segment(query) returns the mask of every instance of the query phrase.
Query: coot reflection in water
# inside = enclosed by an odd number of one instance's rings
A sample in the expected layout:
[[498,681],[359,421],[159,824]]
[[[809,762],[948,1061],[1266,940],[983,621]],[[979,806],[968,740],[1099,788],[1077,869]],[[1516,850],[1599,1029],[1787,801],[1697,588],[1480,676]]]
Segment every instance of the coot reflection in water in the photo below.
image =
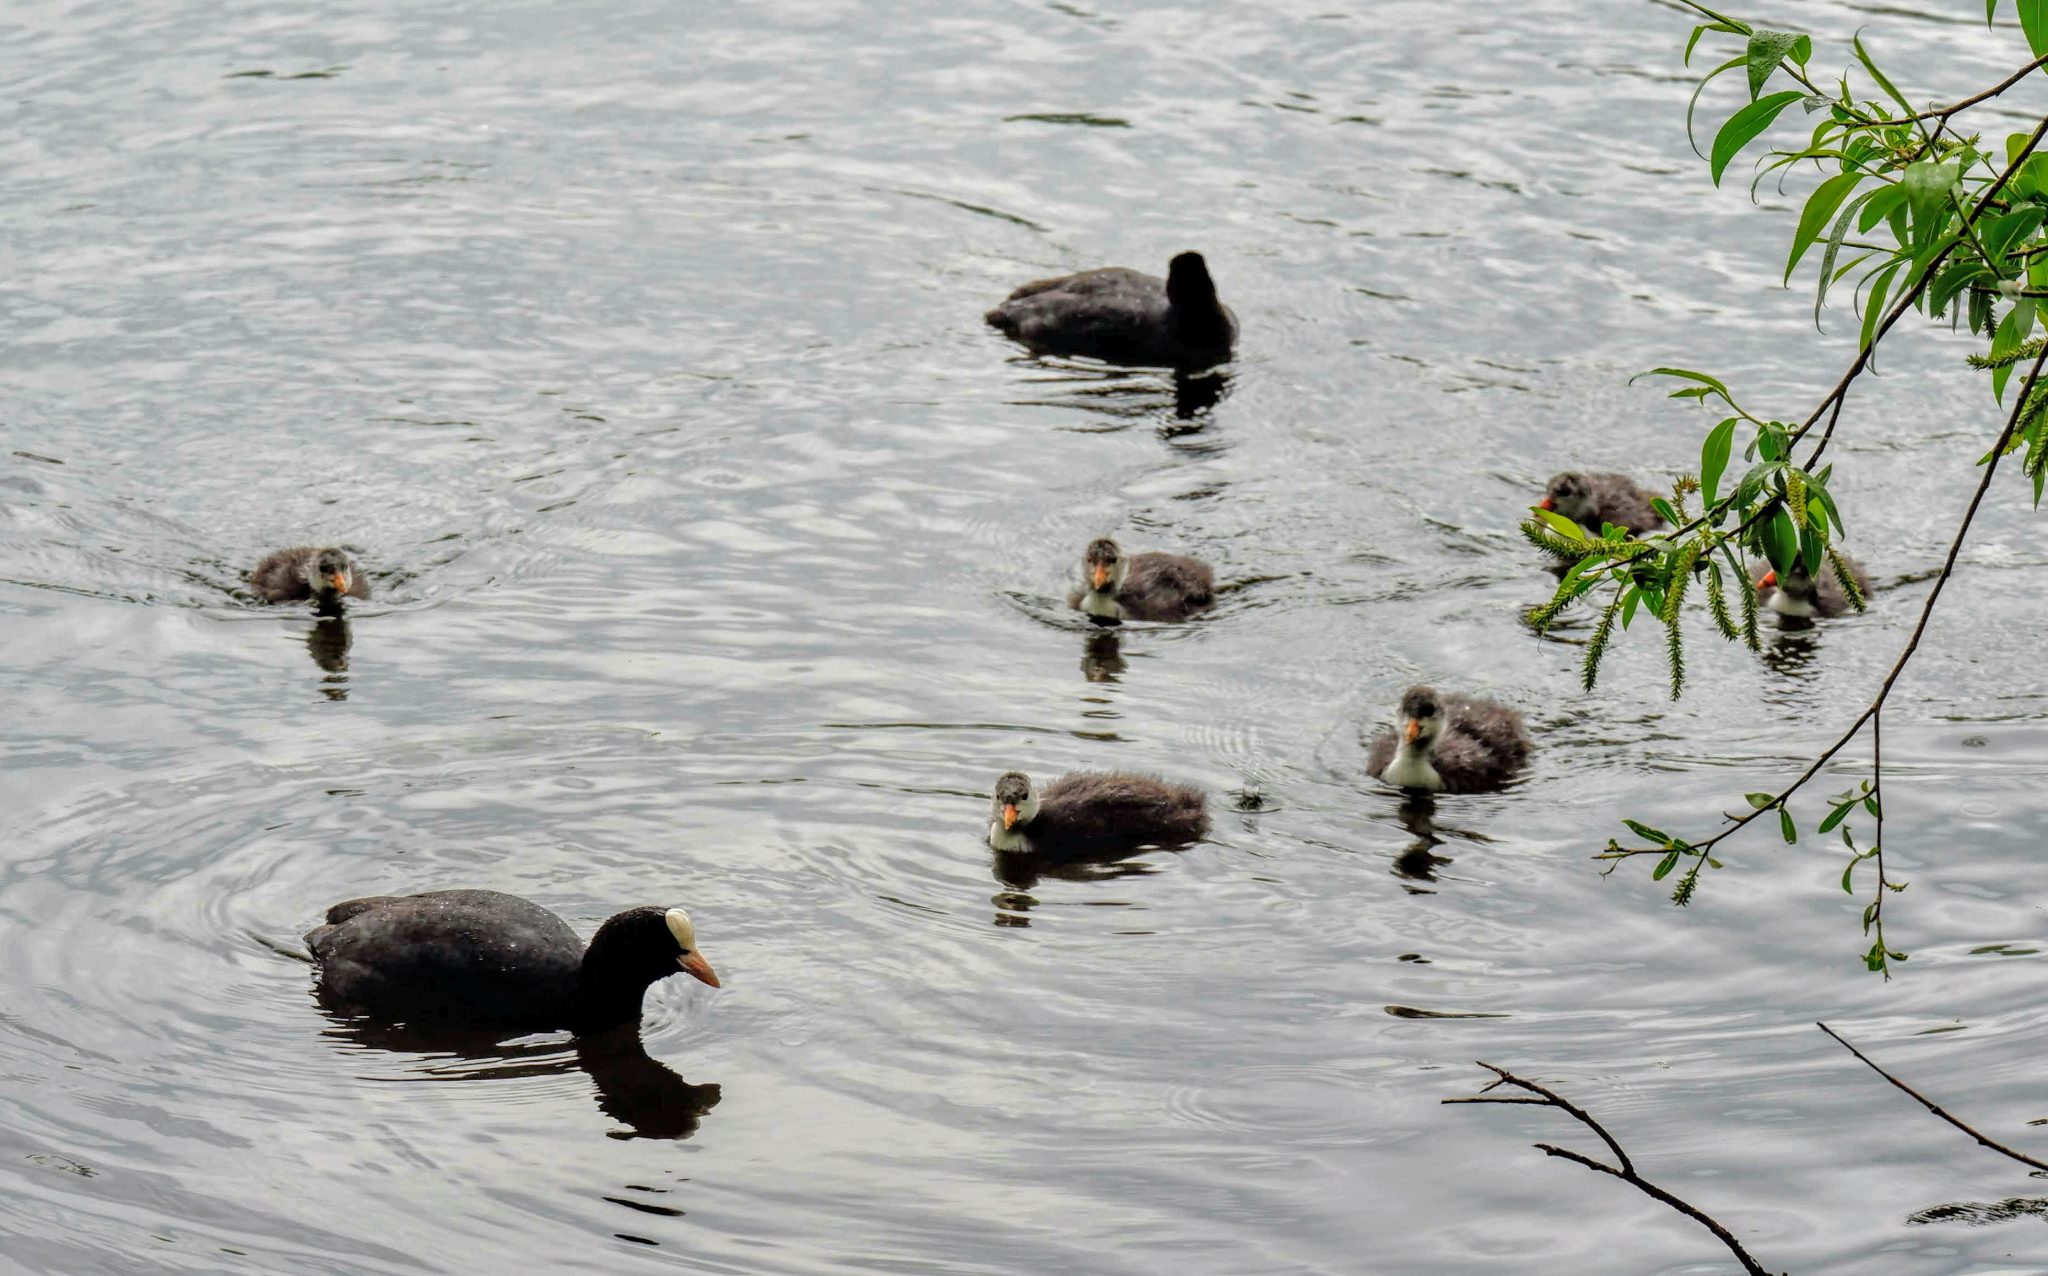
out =
[[606,1132],[611,1139],[685,1139],[695,1134],[703,1116],[723,1098],[717,1083],[693,1084],[647,1053],[636,1024],[577,1037],[572,1044],[556,1038],[543,1041],[503,1041],[500,1034],[478,1029],[389,1024],[322,1005],[333,1024],[323,1035],[354,1049],[427,1056],[397,1080],[443,1082],[494,1080],[557,1076],[581,1069],[593,1080],[598,1108],[626,1128]]
[[1116,684],[1127,668],[1127,662],[1121,653],[1119,634],[1112,628],[1103,628],[1086,635],[1080,666],[1086,680],[1092,683]]
[[1051,375],[1033,379],[1029,384],[1056,387],[1047,397],[1016,400],[1019,405],[1079,409],[1110,418],[1110,423],[1086,429],[1082,432],[1113,432],[1144,421],[1156,421],[1162,437],[1171,438],[1199,432],[1206,427],[1208,417],[1231,391],[1235,373],[1224,367],[1195,372],[1177,371],[1169,374],[1112,367],[1049,361],[1028,355],[1011,361],[1047,370]]

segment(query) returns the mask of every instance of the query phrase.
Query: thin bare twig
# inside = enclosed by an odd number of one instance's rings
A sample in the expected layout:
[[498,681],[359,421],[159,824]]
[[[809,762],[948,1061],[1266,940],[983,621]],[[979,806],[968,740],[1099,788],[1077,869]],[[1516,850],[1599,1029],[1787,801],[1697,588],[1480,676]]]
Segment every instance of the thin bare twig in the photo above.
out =
[[[1442,1099],[1445,1104],[1475,1103],[1534,1104],[1559,1108],[1599,1137],[1612,1153],[1619,1165],[1609,1165],[1578,1152],[1541,1142],[1533,1145],[1546,1155],[1567,1160],[1621,1180],[1707,1228],[1737,1257],[1748,1276],[1772,1276],[1756,1261],[1725,1226],[1691,1204],[1641,1177],[1616,1139],[1591,1114],[1549,1088],[1483,1061],[1477,1063],[1497,1077],[1477,1095]],[[1493,1095],[1488,1092],[1503,1084],[1525,1091],[1526,1095]]]
[[2048,1162],[2027,1155],[1989,1138],[1950,1113],[1874,1062],[1823,1022],[1816,1022],[1817,1027],[1891,1084],[1921,1104],[1935,1115],[1975,1139],[1979,1144],[2019,1162],[2040,1170],[2048,1170]]

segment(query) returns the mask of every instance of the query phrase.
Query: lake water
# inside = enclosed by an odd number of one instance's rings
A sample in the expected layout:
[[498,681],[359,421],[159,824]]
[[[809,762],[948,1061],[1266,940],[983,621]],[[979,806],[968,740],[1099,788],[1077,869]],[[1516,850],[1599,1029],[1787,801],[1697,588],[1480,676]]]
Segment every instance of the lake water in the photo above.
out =
[[[1648,1175],[1727,1221],[1774,1272],[2018,1273],[2048,1271],[2048,1226],[1909,1222],[1932,1206],[2048,1196],[2042,1184],[1920,1112],[1810,1026],[1823,1018],[1992,1135],[2040,1150],[2048,707],[2042,533],[2017,476],[1999,483],[1886,727],[1899,977],[1867,975],[1838,847],[1743,836],[1684,912],[1638,863],[1603,878],[1589,857],[1627,816],[1702,831],[1745,790],[1775,787],[1861,706],[1905,638],[1997,416],[1959,336],[1907,326],[1851,404],[1835,484],[1879,605],[1754,658],[1697,630],[1689,695],[1667,701],[1655,636],[1631,635],[1593,696],[1577,688],[1581,619],[1540,641],[1517,618],[1549,585],[1513,528],[1549,473],[1571,465],[1676,475],[1712,420],[1629,376],[1674,360],[1719,371],[1775,416],[1801,416],[1848,361],[1853,318],[1776,287],[1795,197],[1713,189],[1683,137],[1685,15],[1661,3],[831,3],[176,4],[12,0],[0,20],[0,1005],[0,1263],[23,1272],[1333,1273],[1707,1273],[1733,1269],[1711,1236],[1646,1198],[1528,1146],[1591,1141],[1544,1109],[1444,1108],[1492,1061],[1550,1081],[1606,1119]],[[588,930],[630,903],[686,904],[726,986],[659,985],[637,1051],[582,1055],[561,1035],[460,1054],[349,1033],[314,1006],[296,938],[338,898],[465,884],[523,893]],[[979,320],[1018,281],[1099,264],[1158,269],[1186,247],[1202,248],[1246,335],[1227,375],[1196,381],[1026,360]],[[1210,842],[1029,884],[997,880],[983,838],[993,777],[1009,767],[1151,769],[1213,791]],[[1527,779],[1507,794],[1442,801],[1432,834],[1362,775],[1363,741],[1417,679],[1522,706],[1539,741]],[[1831,77],[1857,27],[1914,98],[1972,92],[2026,59],[1975,3],[1802,4]],[[1093,636],[1059,606],[1082,545],[1097,534],[1209,558],[1231,588],[1202,623]],[[354,547],[379,592],[342,627],[233,593],[264,550],[338,540]],[[2048,98],[2032,87],[1989,112],[1986,128],[2027,127]]]

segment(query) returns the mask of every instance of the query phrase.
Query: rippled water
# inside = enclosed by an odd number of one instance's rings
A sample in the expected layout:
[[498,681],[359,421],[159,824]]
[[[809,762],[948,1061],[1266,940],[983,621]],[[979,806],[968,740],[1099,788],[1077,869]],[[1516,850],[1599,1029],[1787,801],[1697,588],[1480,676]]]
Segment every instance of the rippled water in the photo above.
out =
[[[1909,1223],[1922,1210],[2044,1193],[1910,1106],[1809,1026],[1824,1017],[1994,1134],[2025,1143],[2041,1099],[2040,787],[2048,772],[2042,536],[2015,483],[2001,486],[1889,723],[1901,978],[1865,975],[1835,852],[1746,839],[1682,914],[1634,867],[1602,879],[1587,858],[1625,812],[1690,829],[1831,737],[1902,642],[1992,416],[1956,336],[1910,333],[1857,398],[1837,486],[1883,604],[1756,659],[1702,640],[1686,700],[1664,701],[1655,643],[1630,643],[1596,696],[1576,690],[1577,628],[1538,642],[1516,620],[1547,588],[1512,527],[1548,473],[1572,463],[1669,475],[1689,466],[1704,422],[1629,375],[1681,357],[1729,375],[1781,416],[1803,409],[1846,360],[1847,317],[1814,334],[1802,294],[1773,289],[1791,204],[1712,189],[1684,145],[1683,16],[1660,4],[1084,5],[170,5],[17,0],[0,13],[0,195],[9,210],[0,285],[0,918],[0,1257],[20,1270],[902,1272],[1705,1272],[1728,1268],[1710,1237],[1650,1201],[1527,1147],[1574,1134],[1543,1111],[1438,1107],[1496,1061],[1555,1082],[1610,1121],[1647,1173],[1729,1221],[1775,1271],[2010,1273],[2048,1268],[2040,1221]],[[637,1048],[545,1037],[464,1053],[349,1033],[314,1007],[295,939],[336,898],[455,884],[522,892],[588,929],[627,903],[687,903],[727,988],[659,987]],[[1031,362],[981,327],[979,313],[1021,279],[1108,262],[1156,269],[1178,248],[1203,248],[1247,335],[1227,375],[1190,381]],[[1164,771],[1217,794],[1210,842],[1032,882],[998,881],[981,838],[994,774],[1098,765]],[[1441,803],[1432,829],[1363,778],[1361,737],[1416,678],[1503,696],[1529,712],[1540,752],[1514,792]],[[1099,533],[1206,556],[1232,588],[1200,624],[1093,635],[1058,606],[1080,545]],[[1800,6],[1825,48],[1860,26],[1916,97],[1978,87],[2024,56],[1970,3]],[[265,549],[314,540],[354,546],[379,591],[345,626],[247,603],[239,576]]]

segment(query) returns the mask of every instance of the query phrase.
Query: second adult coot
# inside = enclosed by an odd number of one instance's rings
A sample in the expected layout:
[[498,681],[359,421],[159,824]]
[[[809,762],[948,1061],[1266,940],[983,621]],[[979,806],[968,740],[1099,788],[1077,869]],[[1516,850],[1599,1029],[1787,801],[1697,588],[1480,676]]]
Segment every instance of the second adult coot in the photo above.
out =
[[1194,368],[1228,361],[1239,329],[1234,314],[1219,299],[1202,255],[1185,251],[1172,259],[1165,279],[1118,266],[1026,283],[985,316],[988,323],[1038,353],[1084,356],[1118,364]]
[[523,898],[488,890],[444,890],[405,896],[366,897],[336,904],[305,940],[318,966],[317,987],[323,1001],[338,1010],[406,1024],[530,1031],[565,1028],[586,1034],[638,1021],[645,991],[653,983],[680,971],[716,988],[720,981],[697,947],[692,921],[681,908],[638,907],[616,914],[600,926],[587,948],[559,916]]

